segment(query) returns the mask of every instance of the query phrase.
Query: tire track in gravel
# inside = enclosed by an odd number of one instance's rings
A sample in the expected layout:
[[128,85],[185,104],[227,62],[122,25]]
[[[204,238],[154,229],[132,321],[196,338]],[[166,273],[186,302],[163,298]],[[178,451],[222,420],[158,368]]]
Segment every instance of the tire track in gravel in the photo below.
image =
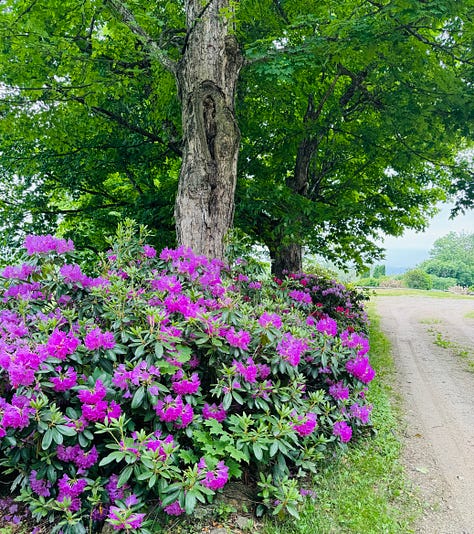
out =
[[425,504],[423,516],[416,527],[416,532],[426,534],[474,534],[474,374],[468,371],[466,365],[447,348],[436,346],[433,334],[429,332],[431,322],[450,341],[474,350],[474,321],[464,316],[474,309],[474,300],[440,299],[429,297],[402,296],[386,297],[380,296],[375,299],[377,311],[381,318],[381,328],[391,341],[397,372],[396,380],[403,399],[406,416],[404,459],[407,472]]

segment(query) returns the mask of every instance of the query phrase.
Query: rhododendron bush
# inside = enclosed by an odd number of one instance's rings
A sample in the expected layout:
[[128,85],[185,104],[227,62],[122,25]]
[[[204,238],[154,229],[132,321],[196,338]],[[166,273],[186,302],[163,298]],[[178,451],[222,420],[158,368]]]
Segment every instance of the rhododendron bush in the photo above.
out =
[[194,255],[190,249],[156,251],[145,243],[146,232],[130,222],[122,225],[93,277],[76,264],[73,243],[50,236],[27,236],[24,264],[3,268],[0,281],[0,474],[29,506],[35,519],[51,522],[51,532],[99,532],[105,522],[122,531],[147,532],[147,515],[153,502],[164,516],[192,513],[197,503],[209,502],[230,480],[244,477],[258,489],[262,508],[294,514],[306,491],[299,484],[335,446],[344,447],[369,421],[371,407],[365,402],[365,392],[374,375],[367,356],[368,348],[361,296],[332,281],[299,274],[283,280],[263,281],[250,278],[243,265],[230,269],[221,262]]

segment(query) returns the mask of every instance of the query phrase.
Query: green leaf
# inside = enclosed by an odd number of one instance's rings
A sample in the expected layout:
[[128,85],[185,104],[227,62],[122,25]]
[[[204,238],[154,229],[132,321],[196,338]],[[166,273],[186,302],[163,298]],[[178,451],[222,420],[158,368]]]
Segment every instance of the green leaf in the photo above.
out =
[[59,445],[63,443],[63,435],[58,431],[56,427],[54,427],[51,429],[52,437],[53,441],[57,444]]
[[279,444],[277,440],[276,440],[274,441],[273,441],[270,447],[269,453],[270,455],[270,457],[272,457],[276,455],[279,449]]
[[286,509],[290,515],[291,515],[297,519],[300,519],[300,515],[297,509],[294,505],[290,504],[286,504]]
[[143,400],[145,396],[145,390],[144,386],[140,386],[136,391],[133,396],[131,405],[132,409],[135,409],[142,405]]
[[195,508],[196,504],[196,498],[195,493],[191,490],[186,493],[185,498],[185,508],[186,514],[191,515]]
[[132,474],[133,470],[133,466],[129,465],[129,466],[125,467],[123,471],[121,473],[118,479],[117,483],[117,487],[119,488],[123,486],[130,478]]
[[105,457],[99,462],[99,466],[103,466],[108,464],[114,461],[120,462],[125,456],[125,452],[119,451],[114,451]]
[[57,425],[56,428],[62,435],[67,436],[75,436],[77,433],[75,429],[71,427],[64,425]]
[[42,449],[45,450],[49,448],[50,447],[53,440],[53,436],[52,429],[48,429],[45,433],[42,440]]
[[261,461],[263,457],[263,450],[259,443],[258,442],[254,442],[253,445],[253,452],[255,456],[255,458],[259,461]]
[[140,357],[144,354],[145,350],[145,346],[143,345],[139,345],[135,350],[135,355],[138,359]]

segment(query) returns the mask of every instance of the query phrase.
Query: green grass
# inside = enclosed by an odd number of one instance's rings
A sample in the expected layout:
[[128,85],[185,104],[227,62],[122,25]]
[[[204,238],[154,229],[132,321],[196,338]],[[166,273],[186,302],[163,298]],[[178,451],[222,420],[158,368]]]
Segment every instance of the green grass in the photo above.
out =
[[298,522],[294,520],[282,523],[268,522],[263,530],[263,534],[350,534],[406,534],[413,531],[411,525],[421,508],[410,491],[400,461],[401,437],[398,433],[401,425],[401,416],[396,396],[390,385],[393,379],[394,365],[388,340],[380,331],[378,318],[371,308],[371,361],[378,373],[370,388],[370,401],[374,405],[373,412],[374,435],[361,440],[343,456],[324,468],[316,477],[315,488],[318,495],[317,499],[305,507]]
[[474,295],[463,295],[437,290],[424,290],[404,288],[385,288],[374,288],[373,293],[371,289],[370,293],[376,296],[420,296],[432,298],[436,298],[465,299],[469,299],[474,300]]
[[469,312],[463,317],[470,318],[474,319],[474,311],[470,312]]
[[454,342],[444,337],[442,333],[433,328],[429,328],[428,330],[431,334],[435,336],[434,344],[442,348],[448,349],[453,355],[463,360],[467,365],[467,367],[470,372],[474,372],[474,354],[471,348],[463,345],[459,343]]

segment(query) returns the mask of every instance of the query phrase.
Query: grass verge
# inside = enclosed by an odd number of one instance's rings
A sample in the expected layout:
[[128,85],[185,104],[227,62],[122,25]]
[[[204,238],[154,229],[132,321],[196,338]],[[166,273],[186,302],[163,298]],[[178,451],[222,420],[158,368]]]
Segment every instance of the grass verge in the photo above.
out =
[[470,300],[468,299],[474,300],[474,296],[470,295],[465,295],[443,291],[437,290],[426,290],[402,288],[371,288],[369,291],[377,296],[420,296],[432,298],[445,299],[450,298],[448,299]]
[[372,304],[370,308],[371,326],[371,363],[377,371],[377,376],[370,388],[370,399],[373,405],[373,415],[374,435],[361,440],[346,453],[322,470],[316,478],[315,485],[318,496],[316,500],[307,504],[298,522],[294,520],[282,523],[268,522],[263,530],[264,534],[340,534],[345,533],[362,534],[406,534],[413,531],[411,525],[421,509],[410,490],[400,462],[401,438],[399,434],[401,415],[396,395],[392,388],[394,366],[389,342],[380,330],[379,321]]

